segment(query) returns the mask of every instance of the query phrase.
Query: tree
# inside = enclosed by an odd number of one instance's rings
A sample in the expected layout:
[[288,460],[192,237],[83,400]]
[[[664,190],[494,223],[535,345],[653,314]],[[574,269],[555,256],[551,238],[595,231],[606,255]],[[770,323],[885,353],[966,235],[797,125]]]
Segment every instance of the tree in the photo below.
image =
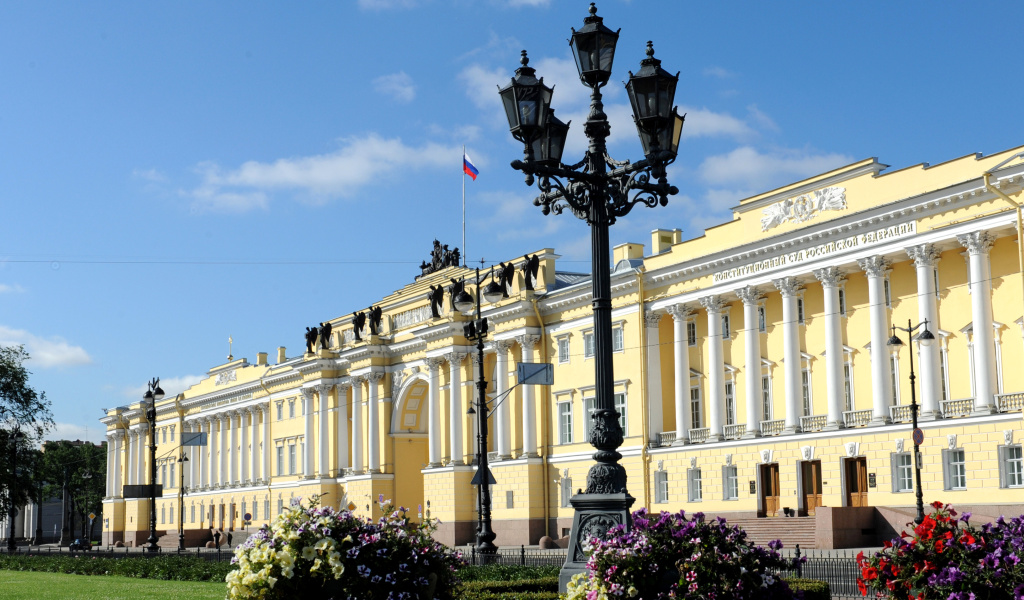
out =
[[34,478],[32,474],[32,445],[54,426],[49,402],[43,392],[38,392],[28,385],[29,373],[22,364],[30,357],[22,345],[0,347],[0,486],[5,491],[0,498],[0,511],[8,515],[15,507],[23,505],[34,496]]
[[[84,529],[87,524],[87,516],[90,512],[101,513],[106,481],[106,444],[95,445],[90,442],[69,441],[63,440],[46,442],[40,457],[40,465],[36,472],[37,481],[41,483],[44,498],[62,497],[65,478],[67,478],[68,500],[67,510],[71,513],[68,525],[72,538],[86,536]],[[76,532],[72,522],[76,516],[82,531]]]

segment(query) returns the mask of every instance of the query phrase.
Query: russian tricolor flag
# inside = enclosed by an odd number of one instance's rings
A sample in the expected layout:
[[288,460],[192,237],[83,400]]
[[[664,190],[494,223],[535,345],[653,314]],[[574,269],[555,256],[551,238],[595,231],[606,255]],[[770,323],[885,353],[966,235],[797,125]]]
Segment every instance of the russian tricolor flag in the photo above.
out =
[[479,172],[477,168],[473,164],[467,154],[464,151],[464,173],[468,175],[475,181],[476,178]]

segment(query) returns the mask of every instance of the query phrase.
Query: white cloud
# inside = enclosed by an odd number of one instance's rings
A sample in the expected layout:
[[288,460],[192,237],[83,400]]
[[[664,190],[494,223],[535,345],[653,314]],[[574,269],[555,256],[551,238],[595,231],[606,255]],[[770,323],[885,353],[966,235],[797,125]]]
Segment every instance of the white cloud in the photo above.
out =
[[394,74],[384,75],[374,79],[372,83],[376,92],[393,97],[396,100],[403,103],[411,102],[415,97],[416,93],[416,89],[411,77],[403,71]]
[[533,205],[533,199],[536,195],[535,187],[521,192],[492,192],[480,194],[476,197],[475,203],[485,207],[477,213],[483,215],[478,217],[471,214],[471,221],[488,230],[493,232],[496,239],[501,240],[549,237],[557,233],[564,219],[553,217],[544,218],[540,208]]
[[132,174],[134,177],[155,183],[162,183],[167,181],[167,177],[159,171],[151,168],[152,169],[137,169],[133,170]]
[[42,368],[76,366],[91,364],[93,360],[83,348],[70,344],[60,336],[52,336],[48,338],[39,337],[24,330],[13,329],[0,325],[0,345],[23,345],[30,356],[29,362]]
[[24,293],[26,290],[21,285],[17,284],[0,284],[0,294],[9,293]]
[[753,129],[744,121],[726,113],[717,113],[706,108],[697,108],[680,106],[679,111],[686,114],[686,120],[682,134],[682,138],[705,137],[731,137],[737,139],[745,139],[756,135]]
[[197,189],[182,193],[193,199],[193,210],[239,212],[268,207],[270,191],[284,190],[303,194],[316,203],[333,198],[355,196],[364,187],[385,178],[420,169],[459,169],[462,145],[447,145],[428,143],[418,146],[407,145],[399,138],[386,139],[372,133],[364,136],[344,138],[340,149],[329,154],[277,159],[273,162],[249,161],[234,169],[225,169],[215,164],[200,165],[199,169],[203,174],[203,182]]
[[105,427],[99,423],[91,427],[74,423],[68,423],[56,422],[53,429],[44,436],[44,440],[53,441],[67,440],[72,441],[81,440],[95,443],[99,443],[103,441],[105,437]]
[[704,75],[721,79],[725,79],[735,77],[735,74],[719,66],[711,66],[704,69],[703,72]]
[[464,84],[466,88],[466,94],[477,107],[483,110],[490,110],[501,116],[501,120],[504,120],[503,112],[497,92],[500,86],[507,85],[512,77],[512,70],[496,69],[489,70],[478,64],[473,64],[463,69],[458,77]]
[[755,104],[751,104],[747,108],[749,114],[752,121],[759,125],[763,129],[777,132],[781,130],[776,123],[765,113],[760,110]]
[[766,190],[853,162],[852,158],[846,155],[835,153],[824,154],[806,150],[777,149],[769,153],[763,153],[750,146],[742,146],[726,154],[714,156],[705,159],[698,169],[701,178],[706,182],[713,185],[724,185],[734,189],[745,189]]
[[[187,375],[179,377],[160,378],[160,386],[164,391],[166,397],[172,397],[179,393],[183,392],[204,379],[205,375]],[[126,387],[121,390],[122,395],[134,401],[140,400],[148,390],[148,384],[131,387]]]

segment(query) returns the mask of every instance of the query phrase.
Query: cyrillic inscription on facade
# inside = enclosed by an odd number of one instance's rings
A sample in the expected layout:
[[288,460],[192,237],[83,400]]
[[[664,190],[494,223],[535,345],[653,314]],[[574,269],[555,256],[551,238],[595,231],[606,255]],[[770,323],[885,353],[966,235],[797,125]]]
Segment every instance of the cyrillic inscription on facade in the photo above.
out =
[[718,283],[770,271],[835,254],[861,247],[889,241],[890,239],[914,235],[916,231],[916,222],[910,222],[862,234],[795,251],[775,257],[719,272],[713,274],[713,282]]

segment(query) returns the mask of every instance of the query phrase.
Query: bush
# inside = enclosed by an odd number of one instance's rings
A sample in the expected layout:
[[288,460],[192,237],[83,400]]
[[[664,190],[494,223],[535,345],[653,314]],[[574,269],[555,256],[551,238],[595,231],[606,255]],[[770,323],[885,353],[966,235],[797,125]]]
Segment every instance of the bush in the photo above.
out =
[[88,575],[110,575],[127,577],[185,581],[224,581],[228,573],[235,569],[233,565],[223,562],[212,562],[189,556],[168,556],[111,558],[85,555],[47,555],[18,554],[14,555],[0,555],[0,569],[20,571],[36,571]]
[[528,566],[491,564],[493,565],[474,565],[464,567],[458,570],[457,575],[462,582],[481,580],[496,581],[516,581],[526,579],[535,579],[547,577],[558,577],[561,567],[556,565],[542,566]]
[[798,578],[786,578],[785,580],[789,587],[794,592],[803,592],[803,600],[831,600],[831,594],[830,587],[827,582],[818,580]]
[[529,592],[495,592],[485,591],[472,594],[467,594],[461,597],[465,600],[558,600],[560,597],[557,591]]
[[935,510],[913,529],[913,533],[902,532],[901,537],[883,543],[883,550],[868,559],[861,552],[856,559],[862,571],[858,583],[861,593],[893,598],[941,598],[945,600],[965,600],[977,598],[1004,599],[1024,599],[1024,563],[1019,555],[1024,535],[1024,515],[1007,521],[1002,516],[993,524],[985,524],[980,529],[969,524],[970,513],[966,513],[958,519],[956,511],[948,505],[936,501],[932,506]]
[[463,595],[470,596],[485,592],[507,594],[525,592],[558,592],[558,576],[534,579],[527,579],[511,581],[495,581],[481,580],[465,582],[461,585]]

